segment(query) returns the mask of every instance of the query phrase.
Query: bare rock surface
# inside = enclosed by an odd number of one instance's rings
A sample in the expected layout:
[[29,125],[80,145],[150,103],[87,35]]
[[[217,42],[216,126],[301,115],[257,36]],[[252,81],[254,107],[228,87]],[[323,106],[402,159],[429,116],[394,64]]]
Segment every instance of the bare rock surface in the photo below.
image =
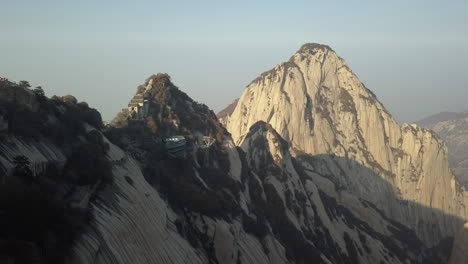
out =
[[[447,236],[452,237],[463,224],[467,216],[465,205],[467,201],[467,193],[451,172],[448,161],[447,149],[444,144],[433,132],[415,125],[404,124],[401,128],[371,91],[362,84],[343,59],[327,46],[318,44],[306,44],[286,62],[278,65],[273,69],[264,73],[247,87],[226,123],[227,128],[237,144],[242,145],[251,126],[259,121],[264,121],[277,131],[290,145],[293,154],[307,163],[306,157],[313,158],[310,165],[313,171],[328,175],[328,179],[340,188],[344,188],[358,197],[374,204],[390,218],[400,222],[416,232],[419,238],[428,245],[434,245]],[[337,159],[329,158],[336,155]]]

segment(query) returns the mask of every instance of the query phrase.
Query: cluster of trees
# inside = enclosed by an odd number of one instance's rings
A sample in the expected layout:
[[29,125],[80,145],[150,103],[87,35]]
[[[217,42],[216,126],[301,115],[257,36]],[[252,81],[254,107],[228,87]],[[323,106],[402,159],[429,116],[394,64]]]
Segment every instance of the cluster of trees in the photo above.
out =
[[[40,86],[38,86],[31,90],[36,94],[37,98],[39,101],[43,101],[46,97],[45,93],[42,87]],[[26,89],[30,89],[31,87],[30,83],[29,82],[25,80],[21,80],[20,82],[19,80],[18,86]]]
[[[67,157],[66,165],[47,164],[45,170],[36,175],[31,162],[26,156],[20,155],[13,158],[14,167],[13,174],[5,179],[4,183],[0,184],[0,261],[6,259],[8,263],[63,263],[79,231],[91,217],[89,209],[74,207],[70,200],[77,186],[100,184],[98,190],[112,182],[112,164],[107,158],[108,145],[104,140],[99,130],[103,127],[101,116],[95,109],[91,109],[86,102],[80,102],[73,96],[47,98],[43,88],[39,86],[34,88],[26,81],[21,81],[17,84],[5,80],[0,86],[8,88],[29,89],[34,92],[38,107],[32,107],[7,98],[0,98],[0,114],[8,124],[8,135],[45,142],[49,141],[58,145]],[[98,129],[87,132],[86,123]]]
[[32,181],[34,178],[33,172],[31,168],[31,163],[27,157],[23,155],[19,155],[14,158],[13,163],[15,164],[14,171],[14,175],[19,178]]
[[86,141],[74,149],[65,167],[65,179],[77,185],[93,185],[99,182],[106,184],[110,184],[113,178],[112,173],[112,163],[107,159],[106,154],[109,149],[109,145],[104,141],[101,133],[95,130],[93,130],[86,134]]
[[[4,99],[0,99],[0,113],[8,124],[9,133],[25,138],[33,138],[37,139],[42,136],[52,140],[54,143],[63,144],[68,140],[72,140],[77,134],[85,132],[84,124],[87,123],[94,127],[101,129],[103,125],[102,119],[100,113],[94,109],[90,108],[86,102],[80,102],[74,97],[70,95],[60,97],[54,96],[50,99],[47,98],[42,87],[38,86],[32,90],[34,93],[39,104],[39,109],[32,110],[25,105]],[[26,81],[20,81],[18,85],[10,82],[2,84],[15,88],[19,88],[30,89],[30,84]]]

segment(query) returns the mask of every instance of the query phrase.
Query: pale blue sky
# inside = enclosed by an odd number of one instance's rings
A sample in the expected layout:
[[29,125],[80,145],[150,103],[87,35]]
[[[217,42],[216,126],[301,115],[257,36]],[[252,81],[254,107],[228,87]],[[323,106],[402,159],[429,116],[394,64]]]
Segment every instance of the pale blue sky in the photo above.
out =
[[218,111],[241,94],[247,84],[261,73],[288,59],[305,42],[316,42],[328,44],[342,57],[399,121],[413,121],[433,113],[448,110],[456,111],[468,109],[468,1],[252,1],[168,1],[28,0],[0,0],[0,75],[16,81],[26,79],[33,85],[42,85],[48,96],[72,94],[99,110],[107,120],[112,118],[128,101],[140,84],[152,73],[167,72],[172,76],[173,82],[195,99]]

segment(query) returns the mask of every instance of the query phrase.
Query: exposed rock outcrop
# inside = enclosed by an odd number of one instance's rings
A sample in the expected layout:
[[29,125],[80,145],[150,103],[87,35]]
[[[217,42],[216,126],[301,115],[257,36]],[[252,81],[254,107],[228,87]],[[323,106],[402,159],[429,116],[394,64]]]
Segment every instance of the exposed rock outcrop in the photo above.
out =
[[[287,255],[293,256],[295,263],[321,262],[330,263],[378,263],[382,261],[394,263],[406,262],[415,263],[436,263],[447,259],[448,252],[440,249],[428,250],[412,230],[388,218],[372,204],[345,190],[339,188],[323,174],[312,171],[310,166],[303,166],[302,162],[290,156],[288,143],[269,125],[261,121],[252,126],[240,147],[245,151],[252,173],[249,186],[252,211],[257,221],[264,218],[285,248]],[[353,162],[333,156],[323,155],[320,159],[328,158],[343,162]],[[370,170],[358,164],[354,164],[363,172]]]
[[[345,62],[328,46],[316,44],[306,44],[288,61],[263,74],[248,85],[226,125],[236,143],[242,145],[251,126],[260,120],[269,124],[290,144],[294,154],[300,159],[304,166],[308,164],[313,170],[327,176],[338,188],[343,188],[363,199],[372,203],[388,217],[401,223],[415,231],[420,239],[429,246],[437,244],[445,237],[453,237],[468,215],[465,206],[467,199],[467,194],[451,173],[447,159],[447,150],[443,143],[431,131],[412,125],[404,125],[400,127],[377,99],[375,95],[363,85]],[[307,155],[315,157],[313,161],[306,159]],[[337,156],[338,160],[332,159],[329,155]],[[367,172],[361,169],[367,167]]]

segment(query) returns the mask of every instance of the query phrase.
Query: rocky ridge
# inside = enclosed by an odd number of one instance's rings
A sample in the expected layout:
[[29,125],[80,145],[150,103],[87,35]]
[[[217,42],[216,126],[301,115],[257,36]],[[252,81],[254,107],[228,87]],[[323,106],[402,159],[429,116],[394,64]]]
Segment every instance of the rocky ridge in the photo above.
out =
[[466,187],[468,183],[468,112],[455,113],[449,112],[444,112],[426,118],[417,122],[421,126],[434,131],[446,143],[448,150],[448,159],[454,174]]
[[224,109],[221,111],[217,113],[217,116],[220,121],[220,122],[224,124],[228,119],[234,110],[237,105],[239,99],[240,98],[236,99],[232,102]]

